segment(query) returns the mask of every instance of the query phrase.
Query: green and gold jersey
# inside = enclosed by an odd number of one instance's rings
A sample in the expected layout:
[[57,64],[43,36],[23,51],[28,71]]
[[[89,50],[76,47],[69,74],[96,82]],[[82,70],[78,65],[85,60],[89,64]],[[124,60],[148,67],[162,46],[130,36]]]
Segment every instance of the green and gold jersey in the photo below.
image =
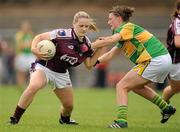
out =
[[168,52],[165,46],[154,36],[146,30],[143,28],[139,26],[129,22],[128,23],[124,23],[118,28],[114,31],[114,35],[116,33],[120,33],[121,37],[121,40],[115,45],[119,48],[123,48],[122,49],[127,57],[134,63],[136,64],[144,62],[149,60],[152,58],[162,55],[167,54]]
[[[34,36],[32,36],[34,35],[30,33],[26,33],[26,34],[20,31],[18,33],[17,31],[15,38],[16,42],[16,46],[23,44],[29,44],[32,40]],[[18,53],[31,54],[31,51],[30,46],[29,48],[25,48],[21,51],[17,51],[19,50],[15,51]]]

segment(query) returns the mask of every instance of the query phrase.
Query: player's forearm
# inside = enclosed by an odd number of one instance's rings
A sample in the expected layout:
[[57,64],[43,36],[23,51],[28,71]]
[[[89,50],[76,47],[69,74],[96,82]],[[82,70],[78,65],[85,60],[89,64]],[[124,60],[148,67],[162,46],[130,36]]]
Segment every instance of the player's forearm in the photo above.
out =
[[35,37],[32,42],[31,47],[32,53],[34,49],[36,49],[38,42],[42,41],[41,40],[39,35]]
[[85,64],[88,70],[89,69],[90,70],[96,63],[100,55],[102,55],[102,52],[103,48],[98,48],[100,49],[97,49],[94,53],[92,57],[88,58],[87,59]]
[[91,47],[94,49],[98,48],[112,45],[116,43],[121,40],[121,35],[118,33],[114,34],[115,35],[105,37],[101,37],[97,40],[91,44]]
[[100,63],[108,63],[112,58],[113,56],[109,53],[111,52],[108,52],[104,54],[98,58],[98,59]]
[[92,43],[91,44],[92,49],[96,49],[102,47],[109,46],[114,44],[114,41],[110,38],[106,38],[104,39],[99,39]]
[[91,58],[90,61],[91,66],[94,66],[99,57],[102,55],[103,48],[98,48],[100,49],[97,49]]
[[36,50],[37,46],[38,43],[43,40],[50,40],[50,36],[48,32],[42,34],[40,34],[35,37],[32,42],[31,46],[31,50],[32,52]]

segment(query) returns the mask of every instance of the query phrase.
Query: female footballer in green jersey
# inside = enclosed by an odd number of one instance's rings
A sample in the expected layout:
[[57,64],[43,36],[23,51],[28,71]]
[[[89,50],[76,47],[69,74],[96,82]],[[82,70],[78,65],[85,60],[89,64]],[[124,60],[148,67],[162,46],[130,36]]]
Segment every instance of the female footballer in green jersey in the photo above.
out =
[[153,35],[143,28],[128,21],[134,11],[134,8],[126,6],[117,6],[112,8],[109,12],[108,24],[110,25],[113,32],[113,36],[101,37],[96,41],[92,43],[92,48],[97,48],[111,45],[116,44],[112,49],[103,55],[98,59],[97,63],[102,63],[107,62],[117,55],[122,51],[124,51],[124,53],[135,65],[116,85],[117,98],[118,112],[117,119],[108,127],[113,128],[127,128],[128,126],[127,120],[128,104],[128,92],[133,91],[156,105],[161,109],[162,113],[162,118],[161,123],[165,123],[169,118],[169,117],[175,113],[176,109],[166,103],[157,93],[147,86],[148,83],[153,82],[157,82],[162,83],[168,74],[169,73],[172,62],[171,58],[167,50],[161,42]]

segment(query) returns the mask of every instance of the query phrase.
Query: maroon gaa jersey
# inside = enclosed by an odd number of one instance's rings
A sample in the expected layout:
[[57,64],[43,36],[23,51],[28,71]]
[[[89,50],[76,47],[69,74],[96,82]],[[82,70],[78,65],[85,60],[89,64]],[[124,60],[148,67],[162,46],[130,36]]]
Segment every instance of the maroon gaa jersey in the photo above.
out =
[[167,47],[172,59],[173,63],[179,63],[180,61],[180,49],[175,46],[174,38],[176,35],[180,35],[180,17],[178,14],[178,17],[173,20],[169,27],[167,35],[167,46],[169,47]]
[[76,34],[75,33],[73,28],[69,28],[71,29],[57,29],[50,32],[51,41],[55,44],[56,48],[56,53],[54,57],[50,60],[47,61],[43,60],[36,60],[36,63],[38,63],[48,68],[53,71],[61,73],[65,73],[68,68],[71,67],[75,67],[81,64],[87,57],[91,57],[93,53],[93,51],[90,46],[90,42],[87,36],[86,35],[83,39],[83,42],[80,42]]

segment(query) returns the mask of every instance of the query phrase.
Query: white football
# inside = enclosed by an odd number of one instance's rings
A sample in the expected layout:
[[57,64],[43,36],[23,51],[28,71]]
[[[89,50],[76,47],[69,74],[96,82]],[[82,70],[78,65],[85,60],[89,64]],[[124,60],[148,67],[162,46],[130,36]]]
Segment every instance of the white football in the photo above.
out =
[[[40,41],[37,45],[37,49],[38,48],[40,52],[44,53],[48,53],[48,55],[49,59],[48,60],[49,60],[53,58],[56,52],[56,47],[52,41],[48,40],[44,40]],[[47,59],[45,59],[43,60],[47,60]]]

